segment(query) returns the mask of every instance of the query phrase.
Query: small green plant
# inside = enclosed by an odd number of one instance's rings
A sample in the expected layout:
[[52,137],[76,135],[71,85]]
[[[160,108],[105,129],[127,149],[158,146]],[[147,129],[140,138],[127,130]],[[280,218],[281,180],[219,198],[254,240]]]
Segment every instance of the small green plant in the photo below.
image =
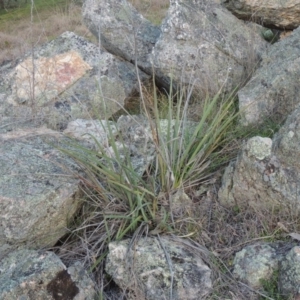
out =
[[260,281],[262,285],[264,291],[267,297],[266,297],[262,295],[260,297],[261,300],[266,299],[283,300],[287,300],[291,298],[281,295],[278,289],[278,278],[279,274],[278,269],[276,272],[275,270],[272,276],[269,280],[261,279]]

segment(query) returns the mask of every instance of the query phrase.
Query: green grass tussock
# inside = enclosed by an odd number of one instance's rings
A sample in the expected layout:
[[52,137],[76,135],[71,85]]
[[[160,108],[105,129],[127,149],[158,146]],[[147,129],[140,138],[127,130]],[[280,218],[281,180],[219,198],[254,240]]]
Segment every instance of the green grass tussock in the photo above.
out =
[[193,202],[189,196],[189,191],[209,181],[213,175],[225,162],[219,160],[223,147],[230,142],[227,138],[229,128],[237,117],[234,107],[235,101],[233,96],[220,102],[219,94],[212,99],[206,99],[203,108],[203,113],[199,122],[192,122],[188,119],[187,112],[190,99],[186,97],[185,93],[181,92],[177,97],[177,106],[173,105],[173,95],[169,95],[168,100],[167,119],[161,121],[156,92],[153,97],[154,103],[152,115],[147,111],[143,112],[151,126],[151,139],[155,146],[155,159],[142,176],[136,170],[129,151],[124,143],[120,148],[120,143],[115,141],[113,130],[109,125],[107,130],[110,152],[94,139],[97,146],[95,150],[88,149],[77,143],[73,144],[73,151],[62,150],[75,159],[86,172],[87,179],[82,179],[83,184],[87,189],[86,194],[95,208],[95,219],[91,223],[101,224],[101,230],[97,227],[98,235],[101,231],[106,237],[101,248],[106,249],[108,241],[121,239],[127,236],[131,236],[140,230],[154,234],[161,233],[175,233],[180,236],[190,236],[202,229],[193,212]]

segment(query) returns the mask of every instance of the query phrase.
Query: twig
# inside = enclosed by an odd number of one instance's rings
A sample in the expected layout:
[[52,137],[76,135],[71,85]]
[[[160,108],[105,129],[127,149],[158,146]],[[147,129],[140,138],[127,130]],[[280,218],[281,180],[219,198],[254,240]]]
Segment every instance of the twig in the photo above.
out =
[[173,300],[173,289],[174,275],[172,263],[168,252],[166,250],[161,239],[159,234],[157,234],[158,242],[159,240],[160,245],[162,248],[165,254],[166,259],[169,267],[171,277],[170,292],[170,300]]

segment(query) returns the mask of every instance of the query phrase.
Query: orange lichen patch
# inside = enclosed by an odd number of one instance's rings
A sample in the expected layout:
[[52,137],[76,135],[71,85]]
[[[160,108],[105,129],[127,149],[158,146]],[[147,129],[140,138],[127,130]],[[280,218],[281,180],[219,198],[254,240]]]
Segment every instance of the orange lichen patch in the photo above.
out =
[[[84,61],[78,53],[72,50],[68,52],[51,57],[43,57],[33,61],[30,57],[21,63],[16,68],[16,79],[15,84],[16,84],[18,103],[24,103],[31,101],[38,100],[36,104],[41,105],[55,97],[65,90],[85,74],[87,70],[93,69],[92,67]],[[43,99],[41,102],[41,95]]]

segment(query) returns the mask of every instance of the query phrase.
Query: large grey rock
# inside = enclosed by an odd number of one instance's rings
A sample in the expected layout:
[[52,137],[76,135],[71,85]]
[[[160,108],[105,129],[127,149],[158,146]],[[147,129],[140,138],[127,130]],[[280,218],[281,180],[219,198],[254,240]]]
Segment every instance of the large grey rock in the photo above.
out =
[[300,191],[298,186],[300,179],[299,163],[300,159],[300,107],[289,116],[285,124],[272,140],[268,138],[255,137],[250,139],[244,146],[239,154],[236,162],[231,164],[226,170],[222,180],[222,186],[219,191],[219,200],[226,205],[233,206],[247,207],[249,205],[261,211],[272,209],[278,209],[283,210],[287,207],[289,212],[297,211],[300,207]]
[[242,118],[241,122],[245,125],[260,123],[271,117],[275,118],[278,122],[282,121],[293,111],[300,101],[300,88],[299,84],[300,70],[300,28],[298,28],[288,37],[273,45],[270,49],[264,56],[261,66],[255,73],[247,85],[238,92],[239,106]]
[[256,22],[274,26],[284,29],[293,29],[297,28],[300,24],[300,0],[291,0],[287,1],[275,0],[221,0],[224,5],[238,17],[244,19],[249,19]]
[[[65,32],[61,36],[39,48],[34,50],[33,56],[27,55],[16,64],[10,63],[0,68],[0,130],[8,130],[25,124],[32,126],[46,123],[50,128],[61,129],[65,127],[69,120],[80,118],[103,117],[109,117],[123,107],[126,100],[138,91],[138,82],[135,67],[131,64],[121,60],[71,32]],[[149,78],[141,71],[139,75],[142,81]]]
[[56,132],[42,128],[34,130],[18,131],[0,135],[0,251],[0,259],[8,252],[21,247],[35,249],[47,246],[53,246],[67,231],[68,224],[81,205],[81,194],[78,186],[79,182],[72,174],[80,171],[77,165],[70,159],[60,153],[54,146],[60,146],[62,141]]
[[193,86],[193,85],[205,95],[209,94],[216,94],[222,87],[224,92],[231,91],[241,84],[249,74],[248,70],[257,66],[262,54],[267,48],[267,43],[257,31],[253,30],[235,17],[221,5],[211,0],[198,1],[190,0],[170,0],[170,7],[161,27],[162,33],[156,44],[152,53],[152,58],[157,81],[164,86],[168,88],[170,81],[177,85],[181,84]]
[[101,42],[101,44],[106,50],[131,62],[137,61],[138,66],[149,73],[151,73],[151,65],[149,59],[149,55],[160,34],[160,29],[152,24],[140,14],[137,11],[130,3],[125,0],[85,0],[83,8],[83,15],[85,23],[90,30]]
[[93,282],[88,276],[80,263],[76,263],[67,269],[66,267],[56,255],[51,252],[28,250],[23,249],[13,252],[0,261],[0,299],[5,300],[56,300],[60,299],[85,300],[93,300],[95,296],[95,291]]
[[160,241],[156,238],[140,238],[131,248],[130,241],[126,240],[119,242],[114,242],[109,244],[109,251],[106,262],[106,272],[111,275],[113,279],[122,289],[136,292],[136,299],[145,299],[149,300],[166,299],[172,299],[195,300],[202,299],[210,293],[212,288],[211,271],[207,265],[202,260],[199,254],[183,241],[175,241],[165,237],[161,237]]
[[266,244],[254,244],[256,245],[251,245],[244,248],[236,254],[233,262],[234,266],[233,274],[237,279],[242,281],[253,288],[257,289],[262,287],[262,280],[269,281],[275,272],[278,271],[279,257],[276,252],[270,245]]

